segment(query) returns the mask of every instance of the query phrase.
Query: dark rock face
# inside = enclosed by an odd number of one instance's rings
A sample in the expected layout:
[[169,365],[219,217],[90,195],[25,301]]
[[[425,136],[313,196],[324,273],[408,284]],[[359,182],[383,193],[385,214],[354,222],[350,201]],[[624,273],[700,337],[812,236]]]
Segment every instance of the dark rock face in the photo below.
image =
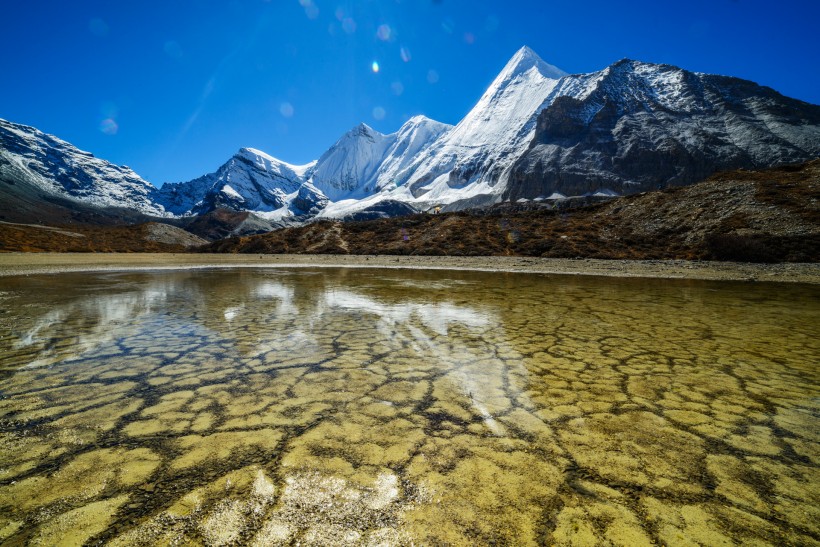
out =
[[307,215],[311,216],[317,214],[326,207],[329,201],[327,197],[312,185],[306,183],[299,188],[297,195],[292,204],[294,211],[297,215]]
[[360,221],[405,216],[418,213],[417,209],[408,204],[393,200],[386,200],[345,217],[341,220],[348,221]]
[[511,201],[554,194],[581,195],[606,190],[624,194],[690,184],[704,179],[719,170],[766,167],[804,161],[820,156],[820,106],[785,97],[770,89],[742,79],[693,73],[670,66],[622,61],[602,71],[588,94],[558,97],[539,114],[536,131],[529,150],[514,164],[504,198]]

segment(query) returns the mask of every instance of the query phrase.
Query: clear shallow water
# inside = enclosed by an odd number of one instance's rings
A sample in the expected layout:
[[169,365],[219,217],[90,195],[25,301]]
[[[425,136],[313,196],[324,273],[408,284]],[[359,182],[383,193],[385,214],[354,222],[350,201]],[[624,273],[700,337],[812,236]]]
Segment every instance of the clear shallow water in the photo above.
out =
[[536,275],[344,269],[71,274],[0,279],[0,541],[13,545],[100,542],[116,545],[205,544],[589,544],[609,542],[624,545],[817,544],[820,540],[819,421],[820,289],[808,286],[558,277]]

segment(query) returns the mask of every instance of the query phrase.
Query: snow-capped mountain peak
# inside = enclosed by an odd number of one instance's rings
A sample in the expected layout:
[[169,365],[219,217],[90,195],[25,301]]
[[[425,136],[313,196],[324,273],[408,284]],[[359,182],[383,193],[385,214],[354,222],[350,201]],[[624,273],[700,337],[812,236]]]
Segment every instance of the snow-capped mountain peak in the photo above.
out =
[[422,114],[418,114],[411,117],[404,125],[412,124],[413,125],[419,125],[425,123],[429,121],[435,121]]
[[493,188],[501,176],[527,147],[534,133],[537,115],[565,72],[545,62],[527,46],[518,50],[506,64],[473,108],[457,126],[435,142],[418,161],[419,168],[410,178],[410,188],[416,198],[425,198],[439,204],[468,199],[477,203],[490,203],[498,198],[498,189]]
[[258,169],[279,174],[286,177],[304,177],[316,164],[315,160],[309,163],[302,165],[296,165],[285,162],[257,149],[246,147],[239,150],[235,157],[240,157],[252,162]]
[[436,137],[452,128],[452,126],[431,119],[423,115],[415,115],[403,124],[395,134],[397,141],[405,141],[409,139],[415,142],[420,141],[426,141],[426,144],[430,144],[432,135],[435,134]]
[[409,127],[414,127],[431,125],[435,125],[451,127],[447,124],[442,123],[432,119],[422,114],[418,114],[411,117],[403,124],[399,130],[400,133],[403,128]]
[[633,192],[695,182],[720,169],[771,166],[820,156],[820,107],[785,97],[775,91],[744,80],[683,70],[677,67],[623,59],[597,72],[570,75],[547,63],[525,45],[510,58],[468,114],[454,127],[417,114],[393,133],[383,134],[363,122],[348,130],[318,160],[304,165],[288,164],[255,148],[242,148],[215,172],[184,183],[167,184],[158,190],[125,167],[113,166],[35,129],[0,121],[0,181],[22,182],[45,193],[106,206],[123,206],[151,214],[198,214],[221,208],[250,211],[270,221],[288,222],[320,217],[344,217],[354,214],[404,214],[415,209],[445,206],[455,209],[550,196]]
[[384,135],[369,126],[365,123],[361,122],[344,134],[340,141],[346,138],[353,139],[364,137],[365,138],[373,139]]
[[453,126],[436,121],[422,115],[416,115],[405,122],[397,132],[391,135],[393,142],[386,152],[378,171],[377,186],[380,189],[403,185],[414,171],[418,168],[419,155],[427,149],[443,135],[452,130]]
[[329,149],[319,158],[311,179],[313,185],[333,201],[346,197],[360,197],[369,193],[374,189],[368,185],[373,179],[387,149],[393,143],[393,136],[387,136],[371,128],[364,123],[360,123],[346,133]]
[[216,207],[250,210],[269,220],[278,220],[306,214],[314,214],[332,201],[361,199],[378,193],[387,187],[394,187],[400,177],[409,177],[408,166],[424,148],[452,127],[421,116],[414,116],[395,133],[385,135],[362,122],[348,131],[316,161],[303,165],[289,164],[254,148],[242,148],[225,164],[214,173],[185,183],[167,184],[159,191],[164,205],[177,214],[201,213]]
[[390,192],[403,185],[418,167],[419,156],[444,134],[451,130],[452,126],[438,122],[422,115],[416,115],[405,122],[397,132],[386,135],[374,130],[365,124],[361,124],[347,133],[319,159],[311,182],[329,198],[330,202],[321,215],[328,216],[341,216],[365,207],[382,199],[390,199]]
[[242,148],[215,172],[187,182],[179,183],[166,183],[159,191],[159,199],[167,209],[177,214],[196,214],[206,212],[215,207],[225,207],[263,212],[268,212],[280,209],[286,205],[288,195],[296,192],[300,186],[313,172],[315,162],[299,166],[284,162],[254,148]]
[[512,200],[556,193],[567,195],[595,194],[604,191],[626,194],[697,182],[722,169],[755,168],[805,161],[820,155],[820,107],[783,96],[773,90],[739,78],[692,72],[670,65],[623,59],[597,72],[565,77],[539,113],[536,132],[528,149],[513,168],[502,200]]
[[534,68],[545,78],[558,79],[568,74],[564,71],[544,61],[532,49],[527,46],[522,46],[513,56],[498,75],[494,81],[490,88],[497,87],[504,82],[509,81],[522,74]]

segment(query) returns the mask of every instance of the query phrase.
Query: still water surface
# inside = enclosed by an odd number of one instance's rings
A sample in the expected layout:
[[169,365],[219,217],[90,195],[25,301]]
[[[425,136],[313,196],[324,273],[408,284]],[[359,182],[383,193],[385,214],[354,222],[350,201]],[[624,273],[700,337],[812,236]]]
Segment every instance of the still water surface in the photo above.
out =
[[222,544],[453,544],[649,545],[812,544],[820,543],[820,373],[820,289],[811,286],[564,277],[526,274],[359,269],[241,269],[233,270],[48,275],[0,279],[0,541],[13,545],[105,543],[113,545]]

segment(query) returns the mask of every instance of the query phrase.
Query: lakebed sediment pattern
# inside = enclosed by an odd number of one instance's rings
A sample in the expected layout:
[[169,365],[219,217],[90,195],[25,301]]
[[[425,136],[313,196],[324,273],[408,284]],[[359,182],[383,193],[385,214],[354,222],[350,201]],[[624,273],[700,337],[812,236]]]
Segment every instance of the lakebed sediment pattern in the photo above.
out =
[[812,544],[820,541],[818,482],[820,289],[813,285],[590,278],[528,274],[371,269],[247,269],[79,273],[3,277],[0,284],[0,540],[10,544],[103,543],[115,545],[196,544],[572,544],[608,541],[620,545],[709,543]]

